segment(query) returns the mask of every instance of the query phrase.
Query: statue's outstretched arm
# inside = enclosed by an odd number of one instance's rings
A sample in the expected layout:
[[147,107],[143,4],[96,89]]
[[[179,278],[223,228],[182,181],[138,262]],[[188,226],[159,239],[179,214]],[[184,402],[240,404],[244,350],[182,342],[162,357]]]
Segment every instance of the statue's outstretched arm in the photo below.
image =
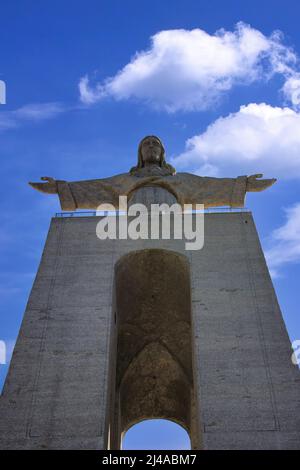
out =
[[59,196],[61,206],[62,210],[67,211],[73,211],[77,208],[75,200],[71,191],[70,186],[66,181],[60,180],[56,180],[51,177],[41,177],[41,181],[48,181],[45,183],[39,183],[29,182],[30,186],[37,190],[47,194],[58,194]]
[[262,191],[273,185],[277,180],[275,178],[269,179],[260,179],[258,178],[262,178],[263,174],[255,174],[248,177],[247,176],[246,191],[249,192],[257,192]]
[[43,181],[47,181],[47,183],[41,183],[29,182],[29,185],[33,187],[35,189],[42,192],[49,194],[55,194],[58,192],[57,188],[57,184],[56,180],[51,177],[43,176],[45,177],[41,177],[42,182]]

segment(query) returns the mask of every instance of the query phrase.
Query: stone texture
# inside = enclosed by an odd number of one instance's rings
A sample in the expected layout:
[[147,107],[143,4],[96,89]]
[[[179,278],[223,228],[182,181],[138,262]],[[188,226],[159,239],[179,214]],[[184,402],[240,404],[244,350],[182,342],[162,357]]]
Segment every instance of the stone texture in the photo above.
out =
[[[114,388],[117,357],[114,351],[119,319],[115,319],[116,307],[114,272],[116,264],[126,254],[139,250],[167,250],[185,257],[189,265],[190,277],[193,384],[196,397],[191,414],[196,416],[193,447],[209,449],[300,449],[300,371],[291,362],[292,350],[250,212],[205,214],[205,245],[201,251],[184,251],[184,240],[99,240],[95,235],[98,217],[56,218],[52,220],[41,262],[30,296],[0,403],[0,449],[8,449],[100,449],[108,446],[108,432],[118,434],[121,430],[114,427],[112,413],[116,393]],[[148,348],[144,352],[153,356],[160,350]],[[187,408],[192,404],[186,396],[183,400]],[[174,365],[174,374],[177,369],[178,360]]]

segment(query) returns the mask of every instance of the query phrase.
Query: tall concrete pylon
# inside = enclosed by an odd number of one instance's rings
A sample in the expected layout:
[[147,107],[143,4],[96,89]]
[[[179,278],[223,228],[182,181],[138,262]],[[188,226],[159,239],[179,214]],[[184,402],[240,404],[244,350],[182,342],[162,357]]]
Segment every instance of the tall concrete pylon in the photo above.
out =
[[[300,449],[300,371],[291,361],[292,350],[259,240],[251,211],[233,209],[204,214],[204,247],[198,250],[186,250],[186,239],[99,239],[96,234],[98,224],[105,216],[76,216],[76,212],[53,217],[38,272],[31,291],[0,403],[0,449],[117,449],[121,447],[122,435],[134,424],[144,419],[159,418],[169,419],[183,426],[190,435],[192,449]],[[131,195],[131,202],[178,202],[178,195],[167,186],[139,185]],[[46,184],[70,202],[67,183],[48,179]],[[72,187],[71,194],[77,204],[80,189]],[[240,181],[223,184],[245,184]]]

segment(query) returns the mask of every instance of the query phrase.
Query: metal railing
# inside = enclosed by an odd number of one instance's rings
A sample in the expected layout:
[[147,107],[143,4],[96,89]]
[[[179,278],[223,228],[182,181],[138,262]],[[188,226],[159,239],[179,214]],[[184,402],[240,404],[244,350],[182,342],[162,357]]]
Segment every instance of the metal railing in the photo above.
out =
[[[57,212],[54,216],[58,218],[75,217],[94,217],[99,216],[97,217],[120,215],[126,213],[123,211],[71,211],[67,212]],[[243,207],[243,208],[219,207],[214,208],[207,208],[202,211],[192,210],[192,213],[224,213],[245,212],[251,212],[248,208]]]

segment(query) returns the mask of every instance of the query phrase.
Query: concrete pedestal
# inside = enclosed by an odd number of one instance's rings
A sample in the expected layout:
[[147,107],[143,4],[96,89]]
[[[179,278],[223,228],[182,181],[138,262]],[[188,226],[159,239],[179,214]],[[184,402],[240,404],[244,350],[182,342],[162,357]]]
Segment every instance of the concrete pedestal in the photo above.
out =
[[[300,449],[300,371],[291,361],[291,347],[250,212],[205,213],[205,242],[202,251],[185,251],[183,240],[98,240],[95,227],[100,217],[53,218],[40,265],[29,299],[0,403],[0,449],[102,449],[119,446],[121,434],[131,421],[149,417],[157,409],[188,428],[194,448],[215,449]],[[121,271],[120,280],[115,267],[129,254],[145,250],[145,267],[161,251],[161,273],[152,272],[152,290],[157,297],[149,300],[149,326],[137,325],[140,301],[135,304],[136,316],[129,319],[124,307],[135,299],[133,293],[127,299]],[[158,392],[154,394],[158,409],[140,400],[140,408],[128,409],[129,393],[133,393],[128,383],[122,392],[123,377],[129,367],[132,378],[147,388],[150,382],[144,380],[145,374],[153,380],[165,401],[160,405]],[[153,372],[151,357],[159,362],[161,356],[173,367],[169,382],[162,382]],[[183,340],[182,353],[160,321],[167,314],[170,329]],[[126,334],[133,334],[133,344],[142,344],[139,350],[132,349],[127,356]],[[173,289],[182,290],[185,299],[176,311]],[[162,275],[172,264],[173,268],[178,264],[181,277]],[[137,289],[147,291],[148,280],[145,273]],[[179,409],[176,396],[180,391],[184,406]],[[162,316],[156,314],[158,305],[162,305]],[[172,313],[168,305],[172,305],[175,320],[172,326]],[[129,267],[127,273],[133,276],[134,270]],[[161,295],[165,301],[159,303],[157,299]],[[146,316],[147,302],[142,311]],[[148,409],[143,416],[142,406]]]

